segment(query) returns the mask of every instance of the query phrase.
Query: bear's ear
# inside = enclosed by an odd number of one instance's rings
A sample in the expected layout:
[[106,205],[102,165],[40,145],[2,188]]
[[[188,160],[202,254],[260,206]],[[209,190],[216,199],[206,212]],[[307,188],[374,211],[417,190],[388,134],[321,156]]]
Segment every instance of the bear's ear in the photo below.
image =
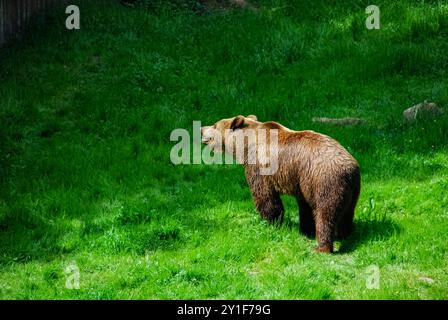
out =
[[258,120],[256,116],[254,115],[249,115],[245,118],[253,119],[251,120],[257,121]]
[[244,126],[245,119],[244,116],[238,115],[240,116],[237,116],[233,119],[231,124],[230,127],[231,130],[235,130],[240,128]]

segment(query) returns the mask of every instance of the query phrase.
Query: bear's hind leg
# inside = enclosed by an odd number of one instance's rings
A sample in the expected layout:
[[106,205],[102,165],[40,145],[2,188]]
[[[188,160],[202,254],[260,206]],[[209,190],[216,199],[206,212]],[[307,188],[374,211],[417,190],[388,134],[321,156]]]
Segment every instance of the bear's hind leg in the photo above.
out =
[[309,237],[315,237],[316,233],[315,223],[311,208],[308,203],[304,200],[299,198],[297,198],[299,209],[299,217],[300,229],[302,233]]
[[315,251],[326,253],[333,253],[334,227],[335,225],[333,219],[334,215],[331,209],[330,210],[320,209],[315,210],[316,228],[316,233],[318,245]]
[[336,234],[336,238],[342,240],[348,237],[351,233],[353,229],[354,207],[349,207],[351,208],[347,208],[342,217],[338,222],[337,227]]
[[360,174],[358,168],[351,173],[347,179],[347,180],[351,182],[347,184],[345,188],[345,200],[342,202],[347,204],[346,208],[342,212],[342,214],[337,224],[336,233],[336,237],[341,240],[349,236],[352,232],[354,223],[353,224],[355,210],[357,202],[359,197],[360,189]]

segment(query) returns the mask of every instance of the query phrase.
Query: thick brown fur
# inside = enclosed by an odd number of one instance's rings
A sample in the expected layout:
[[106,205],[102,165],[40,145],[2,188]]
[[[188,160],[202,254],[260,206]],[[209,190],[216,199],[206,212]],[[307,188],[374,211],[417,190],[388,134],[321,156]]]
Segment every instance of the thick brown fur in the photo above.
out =
[[[337,238],[343,238],[349,235],[352,230],[354,213],[360,190],[360,170],[357,162],[350,153],[335,140],[325,135],[308,130],[302,131],[293,131],[275,122],[258,122],[255,116],[237,117],[218,121],[213,127],[202,127],[203,135],[208,128],[213,128],[222,132],[228,128],[234,131],[252,129],[278,129],[278,169],[273,175],[260,175],[260,165],[244,163],[246,179],[251,191],[256,206],[262,217],[271,222],[283,222],[284,210],[280,195],[287,194],[295,197],[299,206],[300,228],[303,233],[309,236],[316,236],[318,244],[316,251],[329,253],[333,252],[333,241]],[[226,140],[222,146],[226,148]]]

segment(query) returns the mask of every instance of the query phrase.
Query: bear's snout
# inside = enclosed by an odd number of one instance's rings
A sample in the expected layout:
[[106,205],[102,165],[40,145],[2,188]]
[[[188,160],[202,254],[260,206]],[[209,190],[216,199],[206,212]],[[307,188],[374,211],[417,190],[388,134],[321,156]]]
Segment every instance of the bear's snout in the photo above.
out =
[[210,131],[211,131],[210,126],[204,126],[206,127],[201,127],[201,139],[202,143],[206,144],[209,143],[212,138],[212,135]]

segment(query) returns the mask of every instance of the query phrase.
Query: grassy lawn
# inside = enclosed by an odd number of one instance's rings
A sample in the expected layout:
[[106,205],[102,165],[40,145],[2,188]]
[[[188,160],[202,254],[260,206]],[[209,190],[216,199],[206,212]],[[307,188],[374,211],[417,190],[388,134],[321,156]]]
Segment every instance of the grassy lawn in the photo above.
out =
[[[402,121],[403,110],[426,99],[448,109],[448,5],[442,1],[376,1],[381,10],[381,30],[367,30],[365,25],[367,1],[289,1],[283,0],[253,1],[257,10],[194,11],[186,8],[152,5],[150,10],[123,7],[116,1],[80,1],[81,31],[66,31],[64,9],[43,21],[35,21],[22,40],[0,51],[0,299],[11,299],[448,299],[448,113],[435,119],[423,119],[410,125]],[[294,130],[310,129],[333,136],[359,160],[362,174],[362,189],[355,216],[355,232],[347,241],[337,242],[334,256],[314,253],[315,241],[298,233],[298,210],[294,198],[284,197],[286,220],[279,228],[263,222],[254,208],[242,167],[226,165],[173,165],[170,161],[170,132],[178,127],[192,130],[192,120],[208,124],[240,114],[256,114],[261,121],[275,120]],[[365,118],[366,124],[346,127],[311,122],[312,117],[347,117]],[[75,263],[80,271],[80,290],[67,290],[65,268]],[[366,286],[372,266],[379,272],[379,288]]]

